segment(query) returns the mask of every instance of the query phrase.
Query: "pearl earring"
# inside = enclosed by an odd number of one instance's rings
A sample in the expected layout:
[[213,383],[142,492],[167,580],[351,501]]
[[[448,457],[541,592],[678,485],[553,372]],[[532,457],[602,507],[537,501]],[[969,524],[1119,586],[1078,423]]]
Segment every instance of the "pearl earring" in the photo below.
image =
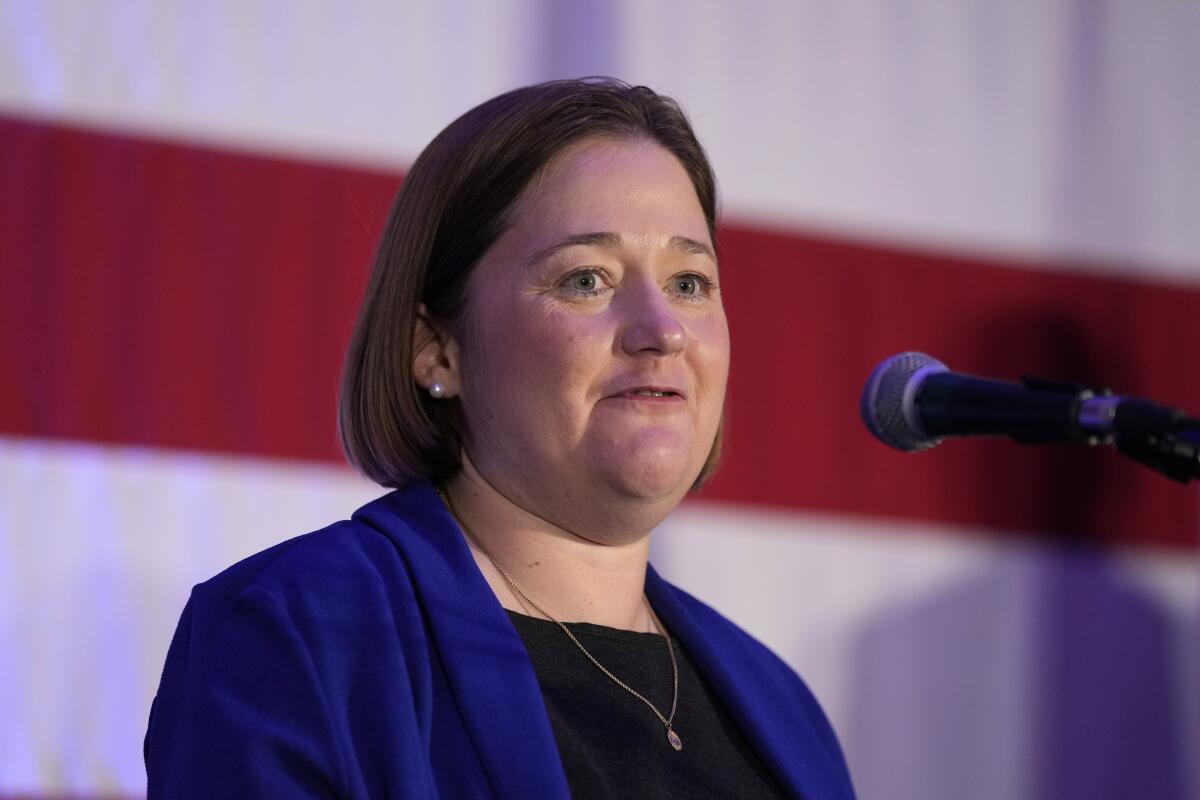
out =
[[446,392],[445,386],[441,383],[435,382],[428,389],[430,395],[435,399],[441,399],[445,396]]

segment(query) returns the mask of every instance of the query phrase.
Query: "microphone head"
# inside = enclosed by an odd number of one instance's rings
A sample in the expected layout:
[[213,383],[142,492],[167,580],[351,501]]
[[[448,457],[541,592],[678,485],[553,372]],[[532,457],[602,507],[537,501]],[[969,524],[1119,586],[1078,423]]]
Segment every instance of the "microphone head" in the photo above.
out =
[[885,359],[876,366],[865,383],[860,400],[860,415],[867,429],[884,444],[903,451],[914,452],[934,446],[940,442],[939,438],[928,436],[922,428],[916,402],[917,389],[929,374],[948,371],[946,365],[931,356],[917,352],[904,352]]

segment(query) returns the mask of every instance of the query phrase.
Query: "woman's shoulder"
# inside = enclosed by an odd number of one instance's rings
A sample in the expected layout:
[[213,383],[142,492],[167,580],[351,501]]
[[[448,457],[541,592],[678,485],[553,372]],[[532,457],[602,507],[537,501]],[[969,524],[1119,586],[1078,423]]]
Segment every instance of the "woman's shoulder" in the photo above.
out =
[[392,614],[398,606],[414,603],[411,562],[415,553],[419,560],[422,541],[427,535],[420,510],[429,503],[420,488],[388,493],[355,512],[352,517],[286,540],[243,559],[193,588],[189,606],[194,623],[222,617],[247,604],[273,606],[281,615],[299,622],[315,618],[325,624],[336,622],[370,624],[373,609]]
[[420,551],[420,541],[426,536],[432,520],[431,499],[436,502],[436,496],[427,483],[418,483],[386,494],[366,504],[351,516],[320,529],[293,537],[240,560],[199,585],[205,594],[221,597],[233,596],[252,587],[282,594],[324,586],[342,590],[352,590],[364,582],[371,583],[375,579],[393,580],[414,549]]
[[197,586],[207,594],[218,596],[233,596],[251,587],[282,593],[329,582],[338,583],[348,575],[360,579],[385,567],[388,562],[398,557],[395,547],[377,530],[357,520],[349,519],[335,522],[321,529],[295,536],[240,560]]
[[370,518],[370,508],[381,503],[396,511],[393,493],[363,508],[351,518],[288,540],[243,559],[193,589],[171,643],[144,744],[151,796],[296,796],[313,788],[337,786],[339,795],[364,794],[350,789],[361,782],[346,730],[369,730],[376,740],[419,753],[419,702],[430,686],[430,649],[404,540],[421,538],[422,532],[401,510],[384,526]]

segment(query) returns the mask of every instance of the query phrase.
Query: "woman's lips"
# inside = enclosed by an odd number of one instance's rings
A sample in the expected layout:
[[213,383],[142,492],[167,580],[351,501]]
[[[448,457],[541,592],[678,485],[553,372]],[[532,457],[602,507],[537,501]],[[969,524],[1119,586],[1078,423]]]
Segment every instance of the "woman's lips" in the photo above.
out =
[[652,402],[667,402],[682,401],[683,399],[681,395],[673,391],[667,390],[632,390],[620,393],[619,398]]
[[641,406],[671,406],[685,403],[685,398],[681,393],[672,389],[653,387],[639,387],[618,392],[607,397],[605,399],[616,400],[624,403]]

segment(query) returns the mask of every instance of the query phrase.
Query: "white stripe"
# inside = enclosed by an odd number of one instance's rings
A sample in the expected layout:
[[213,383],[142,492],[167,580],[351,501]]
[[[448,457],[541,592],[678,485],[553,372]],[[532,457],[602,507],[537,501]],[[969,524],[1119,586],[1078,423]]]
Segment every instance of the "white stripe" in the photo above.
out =
[[0,105],[22,111],[279,150],[394,164],[408,162],[441,127],[466,108],[504,89],[548,78],[606,71],[674,93],[690,111],[715,160],[731,216],[763,224],[804,227],[914,245],[1062,261],[1062,267],[1200,285],[1200,95],[1192,86],[1200,67],[1200,5],[1193,3],[1071,3],[918,2],[899,9],[890,0],[844,3],[641,1],[568,4],[530,0],[376,3],[345,7],[311,1],[301,7],[223,0],[197,4],[128,0],[118,6],[50,0],[0,5]]
[[[1194,556],[1132,552],[1080,555],[950,527],[772,511],[696,502],[681,507],[656,534],[654,561],[663,573],[742,624],[797,668],[813,686],[841,735],[863,797],[1023,797],[1036,780],[1035,735],[1061,707],[1045,700],[1053,659],[1112,658],[1103,648],[1139,640],[1140,631],[1156,632],[1140,666],[1125,666],[1123,691],[1133,697],[1157,687],[1178,708],[1169,733],[1183,753],[1200,752],[1200,581]],[[169,639],[191,586],[250,553],[345,516],[382,491],[338,467],[0,437],[0,709],[0,792],[142,792],[141,738]],[[1091,649],[1077,646],[1058,653],[1053,644],[1094,613],[1113,627]],[[1115,744],[1101,735],[1097,747]]]
[[362,3],[353,9],[321,1],[290,5],[222,0],[200,4],[126,0],[118,6],[54,0],[45,2],[0,4],[0,105],[21,112],[155,134],[298,154],[308,154],[396,166],[409,162],[448,121],[487,97],[537,79],[537,0]]

